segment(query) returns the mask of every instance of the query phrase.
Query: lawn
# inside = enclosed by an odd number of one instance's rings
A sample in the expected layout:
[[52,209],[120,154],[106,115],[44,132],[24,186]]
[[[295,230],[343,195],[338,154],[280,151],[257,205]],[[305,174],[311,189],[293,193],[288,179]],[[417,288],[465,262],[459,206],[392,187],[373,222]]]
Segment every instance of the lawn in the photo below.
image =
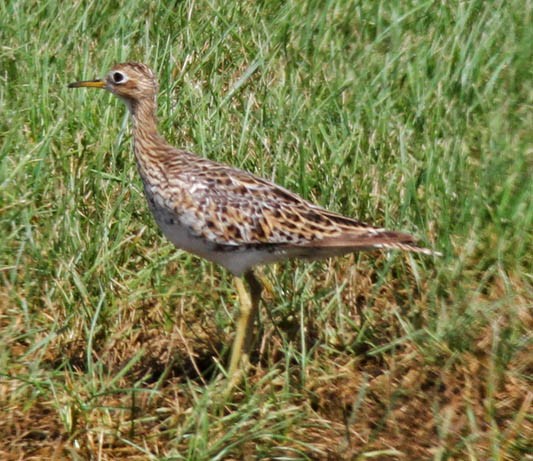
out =
[[[178,2],[35,2],[14,0],[0,4],[0,458],[7,460],[81,459],[127,460],[515,460],[532,459],[533,203],[533,2],[529,0],[491,1],[295,1],[246,2],[189,0]],[[272,288],[264,296],[250,373],[230,398],[224,395],[222,375],[235,329],[239,303],[230,273],[174,248],[161,234],[148,211],[133,157],[128,116],[122,103],[103,91],[67,89],[68,82],[103,76],[113,63],[129,60],[145,62],[159,75],[159,129],[172,144],[272,180],[324,207],[383,227],[417,234],[422,244],[441,252],[442,257],[390,252],[363,253],[319,262],[293,261],[261,269]]]

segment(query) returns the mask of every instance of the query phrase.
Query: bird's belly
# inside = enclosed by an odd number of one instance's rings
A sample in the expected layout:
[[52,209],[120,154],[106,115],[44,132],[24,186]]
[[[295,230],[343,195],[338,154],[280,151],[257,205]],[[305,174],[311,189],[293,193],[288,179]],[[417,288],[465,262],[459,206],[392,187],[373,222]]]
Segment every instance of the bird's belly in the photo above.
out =
[[178,248],[201,257],[224,267],[236,276],[240,276],[253,267],[257,265],[267,264],[284,259],[283,253],[269,251],[265,249],[259,249],[243,246],[220,245],[205,238],[195,235],[190,228],[181,221],[178,215],[172,212],[165,207],[158,204],[153,200],[149,200],[150,209],[158,225],[167,239],[169,240]]
[[158,225],[167,239],[171,241],[176,247],[200,256],[205,257],[208,253],[211,245],[206,239],[196,236],[188,226],[184,225],[177,214],[173,213],[164,207],[159,206],[152,201],[149,201],[151,211]]

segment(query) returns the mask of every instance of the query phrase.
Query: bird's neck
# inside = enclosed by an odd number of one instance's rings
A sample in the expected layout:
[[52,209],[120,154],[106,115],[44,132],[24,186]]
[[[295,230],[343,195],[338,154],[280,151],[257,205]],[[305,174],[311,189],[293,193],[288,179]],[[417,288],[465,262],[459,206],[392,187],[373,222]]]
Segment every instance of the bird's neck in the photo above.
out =
[[145,98],[143,99],[134,101],[130,100],[126,101],[130,113],[132,118],[133,126],[133,135],[134,139],[139,140],[145,139],[158,138],[159,136],[157,129],[157,117],[156,115],[157,105],[155,100],[150,98]]
[[134,101],[126,101],[133,123],[133,140],[134,152],[139,172],[145,184],[152,182],[151,178],[159,171],[158,165],[168,156],[169,146],[165,139],[158,133],[156,111],[157,107],[155,99],[145,99]]

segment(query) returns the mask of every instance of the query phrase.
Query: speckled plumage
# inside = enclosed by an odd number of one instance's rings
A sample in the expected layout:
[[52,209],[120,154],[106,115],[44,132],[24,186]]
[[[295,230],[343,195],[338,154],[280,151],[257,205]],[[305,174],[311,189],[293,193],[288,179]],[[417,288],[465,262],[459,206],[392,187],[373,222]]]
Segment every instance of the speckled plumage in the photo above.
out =
[[340,255],[360,250],[379,249],[397,249],[432,254],[430,250],[418,247],[413,236],[405,233],[389,231],[328,211],[303,199],[280,186],[236,168],[209,160],[171,146],[157,133],[156,102],[158,86],[153,72],[142,63],[122,63],[112,68],[105,79],[69,84],[70,87],[93,87],[107,89],[125,101],[132,117],[133,126],[134,152],[150,209],[166,237],[178,247],[224,266],[236,276],[245,275],[252,288],[261,291],[250,270],[255,266],[295,257],[318,258]]
[[[203,158],[171,146],[158,134],[156,124],[156,99],[158,86],[153,73],[146,65],[137,63],[124,63],[113,67],[105,80],[106,88],[124,100],[130,111],[133,121],[134,152],[151,211],[165,234],[176,246],[224,266],[235,275],[241,275],[256,265],[273,262],[293,257],[316,258],[338,255],[354,251],[380,248],[408,250],[426,253],[431,251],[416,246],[414,237],[409,234],[387,231],[326,210],[303,199],[280,186],[241,170]],[[114,82],[114,75],[120,75],[121,82]]]

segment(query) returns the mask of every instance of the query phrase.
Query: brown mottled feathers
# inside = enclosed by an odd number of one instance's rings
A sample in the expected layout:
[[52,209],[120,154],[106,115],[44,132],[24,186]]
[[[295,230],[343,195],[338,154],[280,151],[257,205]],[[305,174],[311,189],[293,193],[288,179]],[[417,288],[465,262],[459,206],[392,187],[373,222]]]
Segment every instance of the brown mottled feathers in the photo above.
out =
[[305,200],[284,188],[244,171],[205,159],[199,158],[188,152],[171,149],[166,152],[165,169],[158,172],[169,184],[182,187],[159,188],[158,192],[165,199],[164,204],[187,222],[195,234],[222,245],[274,244],[292,247],[319,247],[348,250],[379,248],[394,248],[427,252],[414,244],[415,239],[407,234],[379,229],[362,222],[328,211]]

